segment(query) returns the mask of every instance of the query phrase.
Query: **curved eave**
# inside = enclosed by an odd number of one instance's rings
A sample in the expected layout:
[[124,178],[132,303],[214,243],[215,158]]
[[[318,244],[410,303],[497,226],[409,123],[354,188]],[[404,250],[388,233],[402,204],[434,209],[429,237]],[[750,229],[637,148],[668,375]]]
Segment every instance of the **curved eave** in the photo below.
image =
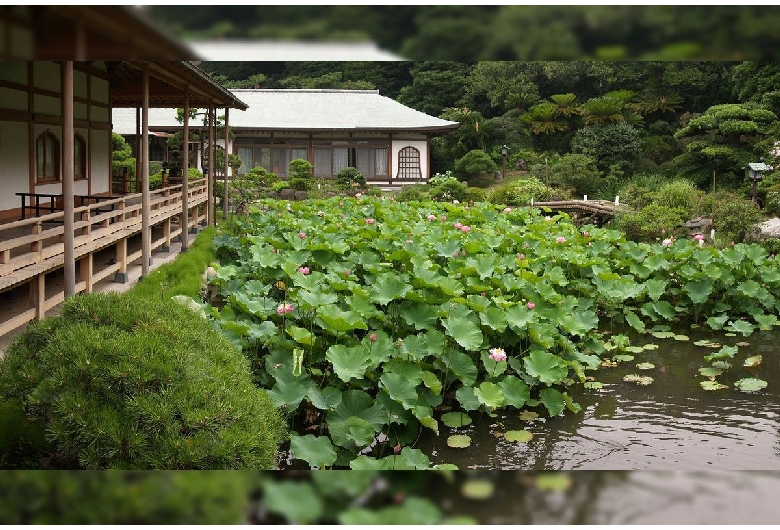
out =
[[361,127],[359,128],[295,128],[273,127],[253,127],[231,126],[231,129],[235,132],[243,131],[248,132],[291,132],[304,133],[327,132],[356,132],[393,133],[415,132],[424,133],[439,133],[444,134],[449,133],[457,129],[462,124],[456,123],[457,124],[434,127],[402,127],[390,128],[386,127],[368,128]]

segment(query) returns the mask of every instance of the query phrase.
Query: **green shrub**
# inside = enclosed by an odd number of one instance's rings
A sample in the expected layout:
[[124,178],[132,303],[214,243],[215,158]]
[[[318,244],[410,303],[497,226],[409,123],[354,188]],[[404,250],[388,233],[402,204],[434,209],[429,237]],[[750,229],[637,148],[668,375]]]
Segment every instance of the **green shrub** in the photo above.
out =
[[154,175],[158,173],[161,173],[162,169],[162,163],[155,161],[150,161],[149,163],[149,167],[148,174],[150,175]]
[[449,170],[444,173],[436,173],[428,179],[428,185],[432,187],[451,181],[459,181],[453,174],[451,170]]
[[657,204],[671,208],[678,208],[686,211],[688,216],[698,209],[698,206],[702,199],[703,193],[691,181],[683,179],[677,179],[662,185],[653,195],[653,202]]
[[297,191],[308,191],[313,189],[316,187],[316,183],[315,179],[311,178],[300,178],[296,177],[288,180],[289,187]]
[[354,188],[364,188],[366,184],[365,176],[357,169],[353,167],[346,167],[339,172],[336,177],[336,181],[337,187],[343,190],[348,190]]
[[430,194],[430,198],[436,201],[445,202],[454,201],[452,200],[462,201],[466,200],[468,192],[468,187],[462,183],[455,180],[450,180],[431,189]]
[[764,209],[765,213],[771,215],[776,216],[780,216],[780,191],[771,191],[767,193]]
[[484,189],[473,187],[468,187],[467,190],[466,200],[469,202],[482,202],[487,201],[488,194]]
[[555,190],[546,186],[536,178],[531,177],[529,178],[515,180],[496,188],[488,194],[488,200],[495,204],[501,204],[513,206],[524,206],[529,205],[532,199],[536,202],[549,200]]
[[383,194],[382,190],[379,186],[373,185],[369,185],[366,189],[366,194],[373,197],[381,197]]
[[279,192],[285,189],[292,189],[291,183],[288,181],[280,181],[273,184],[272,189],[274,191]]
[[240,524],[248,511],[254,473],[197,471],[191,473],[126,471],[75,471],[63,472],[41,471],[17,471],[0,474],[0,519],[4,524],[21,525],[81,525],[166,524],[170,525],[193,524]]
[[765,220],[758,205],[750,200],[741,199],[738,195],[730,192],[717,192],[713,198],[713,227],[716,231],[716,243],[724,245],[728,244],[732,241],[739,242],[744,240],[746,234],[752,226]]
[[304,159],[294,159],[289,162],[287,176],[289,179],[302,178],[312,178],[313,167],[311,163]]
[[0,364],[0,401],[21,400],[30,419],[44,424],[49,442],[48,467],[63,469],[275,469],[276,453],[286,428],[268,396],[252,383],[247,359],[204,318],[172,301],[128,295],[94,293],[67,298],[59,316],[35,322],[10,344]]
[[475,178],[484,177],[493,177],[498,169],[497,165],[487,153],[481,150],[472,150],[455,162],[453,170],[454,176],[460,180],[469,181]]
[[611,223],[611,227],[625,231],[627,238],[637,241],[653,241],[666,238],[671,236],[684,237],[686,230],[679,225],[689,220],[689,214],[688,210],[652,203],[637,211],[619,213]]
[[13,399],[6,401],[0,401],[0,469],[36,469],[40,467],[40,461],[47,453],[47,445],[43,423],[39,421],[29,421],[26,416],[22,402],[18,399]]
[[396,199],[403,202],[420,201],[428,199],[428,189],[426,185],[417,183],[417,184],[406,185],[396,194]]

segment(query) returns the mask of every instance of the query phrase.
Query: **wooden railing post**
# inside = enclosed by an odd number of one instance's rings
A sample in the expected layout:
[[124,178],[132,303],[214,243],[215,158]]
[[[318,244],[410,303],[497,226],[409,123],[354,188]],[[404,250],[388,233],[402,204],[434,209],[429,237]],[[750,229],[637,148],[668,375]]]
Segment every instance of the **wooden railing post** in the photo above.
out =
[[85,283],[85,293],[92,293],[93,260],[93,253],[89,251],[80,261],[80,281]]

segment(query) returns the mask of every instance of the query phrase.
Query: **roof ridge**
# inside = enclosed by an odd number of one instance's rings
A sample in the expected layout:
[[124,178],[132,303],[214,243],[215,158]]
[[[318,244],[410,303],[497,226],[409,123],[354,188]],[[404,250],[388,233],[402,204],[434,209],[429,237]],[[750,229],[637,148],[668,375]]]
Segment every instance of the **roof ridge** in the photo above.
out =
[[376,94],[380,94],[378,89],[369,90],[355,89],[265,89],[243,88],[238,88],[232,89],[231,87],[230,92],[289,92],[304,93],[308,92],[313,93],[353,93]]

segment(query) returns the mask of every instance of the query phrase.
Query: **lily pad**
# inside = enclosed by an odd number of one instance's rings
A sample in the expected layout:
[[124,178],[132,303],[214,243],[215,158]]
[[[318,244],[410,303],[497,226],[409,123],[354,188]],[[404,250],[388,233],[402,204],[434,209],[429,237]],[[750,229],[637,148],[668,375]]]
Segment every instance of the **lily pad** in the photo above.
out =
[[585,382],[583,386],[587,389],[597,390],[602,388],[604,383],[595,381],[588,381],[590,382]]
[[744,392],[752,392],[760,390],[767,387],[769,385],[766,381],[756,378],[746,378],[736,381],[734,384],[735,387]]
[[627,382],[631,382],[636,384],[640,386],[647,386],[653,383],[654,379],[648,376],[641,376],[637,374],[629,374],[623,377],[623,381]]
[[716,349],[714,348],[719,348],[723,345],[721,343],[707,339],[704,339],[696,341],[692,344],[699,346],[711,348]]
[[640,363],[636,365],[637,369],[642,370],[650,370],[655,368],[655,366],[653,363],[645,362],[644,363]]
[[679,341],[689,341],[690,339],[688,336],[684,335],[674,335],[674,340]]
[[732,365],[730,362],[722,360],[718,360],[711,363],[711,364],[713,368],[717,368],[722,370],[726,370],[730,369]]
[[625,348],[626,351],[630,353],[634,353],[636,354],[643,353],[644,349],[643,347],[637,346],[630,346]]
[[735,343],[736,346],[742,347],[746,347],[750,345],[750,343],[748,342],[743,341]]
[[748,357],[744,362],[743,366],[748,367],[754,367],[760,365],[762,361],[762,356],[760,355],[756,355],[754,356]]
[[649,351],[656,350],[659,348],[659,345],[657,344],[648,343],[650,344],[645,344],[642,348]]
[[613,360],[617,362],[629,362],[633,360],[634,360],[634,356],[632,355],[620,354],[612,357]]
[[538,413],[532,411],[526,410],[519,414],[519,418],[523,421],[532,421],[539,417]]
[[675,337],[675,333],[674,333],[670,331],[652,331],[651,335],[657,338],[671,338]]
[[713,378],[718,376],[723,373],[721,369],[714,367],[703,367],[698,369],[699,373],[703,376]]
[[461,488],[461,494],[466,498],[474,500],[482,500],[490,498],[494,494],[495,486],[491,480],[477,479],[471,479],[464,482]]
[[504,436],[505,439],[510,442],[515,442],[524,443],[528,442],[533,438],[533,434],[531,432],[523,430],[514,430],[510,431],[507,431]]
[[472,418],[467,414],[463,412],[450,412],[442,415],[441,420],[445,425],[452,428],[456,428],[468,425],[472,423]]
[[713,380],[709,380],[707,381],[700,381],[700,385],[704,390],[711,391],[719,390],[728,388],[728,386]]
[[471,440],[470,436],[466,435],[450,435],[447,440],[447,446],[455,448],[468,448],[471,444]]
[[735,337],[737,336],[736,333],[731,332],[723,334],[727,337]]

